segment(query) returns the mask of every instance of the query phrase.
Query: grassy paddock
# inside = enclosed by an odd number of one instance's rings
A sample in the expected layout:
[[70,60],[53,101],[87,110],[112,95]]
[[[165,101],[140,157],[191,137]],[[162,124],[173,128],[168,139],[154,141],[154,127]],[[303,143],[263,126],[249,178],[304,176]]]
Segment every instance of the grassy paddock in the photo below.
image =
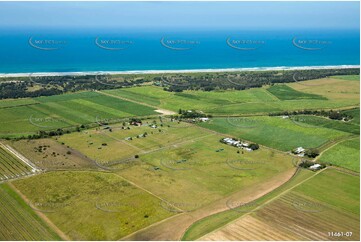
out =
[[[54,130],[54,129],[91,123],[95,123],[97,119],[114,119],[127,117],[153,115],[157,114],[154,109],[146,106],[97,93],[93,92],[78,92],[80,93],[58,95],[46,97],[40,97],[32,99],[36,104],[24,106],[12,104],[15,106],[8,108],[0,108],[0,136],[4,137],[15,136],[21,134],[33,134],[40,130]],[[10,101],[0,101],[0,105],[12,105],[5,102]],[[11,102],[19,102],[16,99]]]
[[338,137],[351,135],[352,134],[336,130],[320,127],[299,125],[289,119],[283,119],[280,117],[274,117],[263,116],[259,117],[240,117],[218,118],[214,118],[210,123],[199,123],[200,126],[223,133],[227,134],[232,137],[242,138],[248,140],[270,147],[284,151],[288,151],[300,146],[307,148],[315,148]]
[[298,91],[295,90],[286,85],[274,85],[270,87],[267,90],[281,100],[289,100],[308,99],[315,99],[326,100],[328,99],[324,97],[319,95],[311,94]]
[[161,208],[159,199],[135,187],[115,174],[95,172],[51,172],[37,176],[22,180],[18,180],[12,183],[32,202],[32,208],[42,212],[59,228],[68,236],[74,240],[118,240],[126,235],[172,215],[173,214]]
[[319,158],[320,161],[327,163],[329,163],[355,171],[359,172],[360,170],[360,141],[359,137],[354,139],[344,141],[332,147],[328,150],[323,153]]

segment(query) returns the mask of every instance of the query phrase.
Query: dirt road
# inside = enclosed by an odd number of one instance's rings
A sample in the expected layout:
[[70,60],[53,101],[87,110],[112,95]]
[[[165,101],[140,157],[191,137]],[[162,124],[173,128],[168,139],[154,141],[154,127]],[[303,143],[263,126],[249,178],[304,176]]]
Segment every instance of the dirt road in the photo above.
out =
[[248,203],[259,198],[277,188],[289,180],[295,174],[295,169],[289,169],[288,171],[278,174],[268,181],[256,184],[233,194],[229,196],[216,201],[195,211],[180,214],[159,222],[125,237],[121,239],[124,240],[180,240],[187,228],[195,222],[203,218],[216,213],[228,210],[227,201],[230,199],[239,203]]

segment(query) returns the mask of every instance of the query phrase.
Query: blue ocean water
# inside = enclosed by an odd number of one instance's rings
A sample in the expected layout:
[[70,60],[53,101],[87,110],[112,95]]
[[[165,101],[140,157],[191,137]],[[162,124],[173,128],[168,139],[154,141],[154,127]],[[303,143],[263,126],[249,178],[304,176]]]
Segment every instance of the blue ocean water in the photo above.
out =
[[224,30],[205,31],[139,30],[78,30],[18,29],[2,29],[0,33],[0,73],[66,72],[109,71],[157,70],[214,69],[237,68],[272,67],[355,65],[360,65],[360,45],[359,30],[322,30],[317,31],[293,30],[262,31]]

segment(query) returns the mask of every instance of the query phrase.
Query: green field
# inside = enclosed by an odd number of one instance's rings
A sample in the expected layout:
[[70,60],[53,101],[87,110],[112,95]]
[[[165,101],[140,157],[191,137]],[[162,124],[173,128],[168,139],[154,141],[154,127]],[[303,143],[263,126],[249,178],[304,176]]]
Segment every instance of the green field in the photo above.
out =
[[343,75],[341,76],[332,76],[332,78],[342,79],[345,80],[360,81],[360,75]]
[[[60,240],[59,236],[71,240],[180,240],[211,240],[219,241],[230,240],[358,240],[360,235],[359,226],[359,169],[360,143],[359,76],[337,76],[326,78],[240,90],[184,90],[180,92],[169,92],[149,82],[137,86],[98,91],[86,91],[58,95],[0,101],[0,138],[15,138],[63,128],[64,134],[20,139],[1,140],[1,144],[9,145],[37,166],[42,172],[32,172],[30,167],[0,147],[0,184],[0,206],[0,240]],[[303,159],[288,153],[299,146],[306,148],[316,148],[322,153],[313,161],[327,164],[326,168],[317,172],[295,167]],[[342,121],[314,115],[291,115],[293,110],[336,110],[352,116],[352,120]],[[219,142],[226,136],[259,144],[259,150],[249,151]],[[170,110],[178,114],[180,108],[188,114],[211,114],[208,121],[202,122],[199,118],[176,120]],[[350,237],[331,237],[328,232],[354,232]],[[268,113],[288,111],[290,116],[273,116]],[[142,123],[131,123],[130,117],[140,118]],[[46,226],[47,221],[58,235]],[[156,76],[150,75],[147,81]],[[77,129],[82,124],[87,126]]]
[[289,119],[285,119],[278,117],[260,116],[262,117],[239,117],[215,118],[210,122],[199,124],[200,126],[223,133],[227,134],[232,137],[235,137],[251,141],[270,147],[284,151],[288,151],[300,146],[307,148],[315,148],[338,137],[347,136],[352,134],[332,129],[312,126],[306,127],[299,125]]
[[310,127],[308,128],[317,127],[321,127],[338,130],[345,132],[351,133],[357,135],[359,135],[360,131],[360,127],[358,122],[357,124],[358,117],[356,112],[352,111],[349,112],[345,111],[342,113],[348,113],[353,115],[353,120],[345,122],[345,121],[334,120],[324,117],[317,116],[311,115],[300,115],[292,116],[291,119],[295,124],[304,127]]
[[[303,171],[290,182],[262,198],[257,200],[251,204],[235,207],[227,211],[213,215],[199,221],[189,228],[185,234],[182,240],[193,240],[201,238],[203,240],[211,239],[226,240],[263,240],[267,239],[280,240],[356,240],[360,237],[359,224],[359,177],[352,176],[333,170],[328,170],[311,178],[312,175],[310,171]],[[348,231],[352,232],[352,237],[330,237],[328,233],[333,231]],[[244,231],[244,233],[240,233],[236,231]],[[301,182],[307,178],[306,182]]]
[[355,171],[359,172],[360,170],[360,141],[359,137],[354,139],[348,140],[341,142],[327,150],[320,156],[319,160],[323,162],[329,163]]
[[[149,86],[116,89],[99,92],[83,92],[30,99],[8,100],[0,100],[0,137],[17,137],[23,135],[33,134],[40,130],[53,130],[57,128],[73,126],[82,124],[93,123],[98,119],[113,119],[136,116],[156,115],[155,109],[138,103],[140,103],[177,112],[181,109],[197,109],[214,115],[267,114],[271,112],[290,111],[304,109],[339,108],[359,105],[359,82],[342,79],[335,78],[331,79],[323,79],[301,82],[307,84],[294,83],[283,85],[275,85],[269,88],[256,88],[240,91],[231,90],[223,91],[186,91],[178,93],[164,91],[161,87]],[[117,98],[117,96],[131,100],[131,102]]]
[[281,100],[290,100],[309,99],[313,99],[326,100],[328,99],[324,97],[319,95],[311,94],[298,91],[297,91],[286,85],[274,85],[270,87],[267,90]]
[[42,212],[59,228],[68,236],[73,240],[117,240],[126,235],[172,215],[172,213],[161,208],[159,199],[142,190],[137,188],[115,174],[96,172],[52,172],[22,180],[18,180],[12,183],[32,201],[32,208]]
[[195,109],[216,115],[254,114],[305,109],[319,109],[324,108],[328,109],[346,107],[355,105],[359,105],[359,82],[334,78],[335,79],[323,79],[308,81],[300,83],[292,83],[285,85],[275,85],[269,89],[275,91],[275,96],[265,88],[256,88],[239,91],[230,90],[226,91],[193,91],[187,90],[180,93],[176,93],[164,91],[161,87],[149,86],[118,89],[104,91],[107,93],[156,106],[177,112],[179,108],[184,109]]
[[354,118],[349,122],[355,125],[361,126],[360,125],[360,108],[356,108],[358,109],[353,109],[344,111],[341,113],[344,113],[352,116]]
[[0,109],[3,108],[8,108],[17,106],[21,106],[37,104],[38,102],[36,100],[28,98],[22,98],[24,99],[19,99],[1,100],[0,103]]
[[57,240],[61,240],[59,236],[48,227],[45,222],[41,220],[29,206],[29,205],[24,202],[9,186],[4,184],[0,184],[0,218],[0,240],[5,241],[17,240],[30,241],[34,240],[41,241],[47,240],[48,241]]
[[[37,131],[42,130],[53,130],[57,128],[61,128],[83,124],[94,123],[98,120],[109,119],[113,119],[136,116],[153,115],[157,113],[152,108],[94,92],[80,92],[73,94],[66,94],[54,96],[34,98],[38,104],[0,109],[0,136],[20,136],[20,134],[33,134]],[[18,102],[16,100],[12,102]]]
[[252,102],[260,102],[275,101],[277,99],[262,88],[252,89],[241,91],[213,91],[209,92],[201,91],[185,91],[181,93],[175,93],[164,91],[161,87],[147,86],[145,87],[140,87],[111,90],[106,91],[107,93],[137,101],[143,102],[151,105],[155,105],[167,109],[172,110],[177,112],[179,108],[186,109],[196,109],[206,111],[211,110],[220,106]]

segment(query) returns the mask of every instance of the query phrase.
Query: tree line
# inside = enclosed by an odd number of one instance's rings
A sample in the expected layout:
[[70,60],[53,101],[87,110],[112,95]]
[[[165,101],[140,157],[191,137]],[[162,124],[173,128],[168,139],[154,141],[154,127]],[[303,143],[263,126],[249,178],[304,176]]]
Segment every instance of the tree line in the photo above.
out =
[[229,72],[216,73],[176,74],[153,78],[155,85],[162,86],[165,91],[174,92],[181,92],[185,90],[200,90],[204,91],[223,90],[233,89],[238,90],[245,90],[245,89],[261,87],[264,85],[272,85],[276,83],[288,83],[323,78],[336,75],[359,75],[360,71],[356,68],[351,68],[349,69],[328,69],[306,70],[291,70],[269,71],[251,71]]

